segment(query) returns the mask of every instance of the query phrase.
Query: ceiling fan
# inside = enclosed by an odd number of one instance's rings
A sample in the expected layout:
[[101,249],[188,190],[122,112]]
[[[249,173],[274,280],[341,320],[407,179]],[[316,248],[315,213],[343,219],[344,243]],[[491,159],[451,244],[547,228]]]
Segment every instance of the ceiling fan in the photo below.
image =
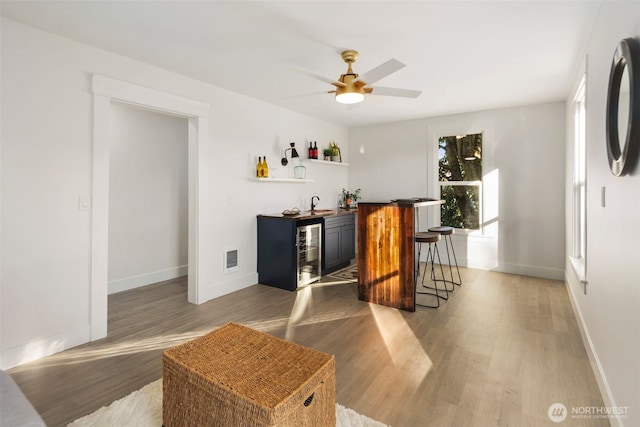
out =
[[393,58],[376,67],[360,76],[352,71],[352,64],[358,59],[358,52],[354,50],[347,50],[342,52],[342,59],[348,64],[348,69],[346,73],[341,75],[338,80],[331,79],[303,69],[298,69],[299,72],[330,84],[337,88],[326,93],[335,93],[335,98],[337,102],[345,104],[355,104],[364,100],[364,95],[367,94],[416,98],[422,93],[421,91],[405,89],[374,86],[370,85],[399,70],[406,65]]

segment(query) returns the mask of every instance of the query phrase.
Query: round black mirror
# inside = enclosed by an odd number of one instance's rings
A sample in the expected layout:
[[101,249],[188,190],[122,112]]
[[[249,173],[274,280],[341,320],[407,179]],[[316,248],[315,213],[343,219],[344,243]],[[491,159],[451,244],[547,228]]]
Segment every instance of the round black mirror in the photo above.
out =
[[614,175],[621,176],[633,170],[637,161],[640,142],[640,78],[639,45],[636,39],[628,38],[621,40],[615,51],[610,73],[608,89],[606,123],[607,152],[610,169]]

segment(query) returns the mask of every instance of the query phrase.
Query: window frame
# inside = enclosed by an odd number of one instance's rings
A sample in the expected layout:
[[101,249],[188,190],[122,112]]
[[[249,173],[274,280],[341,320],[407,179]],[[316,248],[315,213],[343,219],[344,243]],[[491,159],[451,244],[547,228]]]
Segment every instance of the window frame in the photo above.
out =
[[[486,132],[481,130],[476,132],[453,133],[445,132],[441,132],[437,135],[435,143],[436,146],[435,169],[438,192],[439,192],[438,197],[441,197],[442,193],[442,187],[447,186],[457,186],[478,187],[479,200],[478,203],[478,229],[456,228],[456,232],[459,232],[463,234],[477,234],[484,235],[484,197],[483,180],[469,181],[441,181],[439,178],[439,173],[440,169],[438,148],[440,139],[444,137],[455,135],[463,135],[482,134],[482,162],[482,176],[484,179],[484,172],[485,164],[484,153]],[[441,223],[441,208],[438,211],[439,222]]]
[[573,111],[572,160],[573,164],[571,185],[572,193],[572,204],[573,208],[571,216],[572,242],[570,260],[573,268],[578,278],[582,283],[586,283],[587,247],[587,178],[586,170],[587,164],[587,136],[586,129],[587,107],[587,73],[582,72],[572,99]]

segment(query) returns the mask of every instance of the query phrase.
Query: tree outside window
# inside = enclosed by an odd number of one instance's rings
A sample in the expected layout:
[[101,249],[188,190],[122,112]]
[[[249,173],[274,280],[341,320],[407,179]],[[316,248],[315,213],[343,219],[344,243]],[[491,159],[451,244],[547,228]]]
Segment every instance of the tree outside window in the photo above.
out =
[[482,171],[482,133],[476,134],[445,136],[440,137],[438,150],[440,195],[445,202],[441,207],[441,224],[455,228],[476,230],[480,229],[481,219]]

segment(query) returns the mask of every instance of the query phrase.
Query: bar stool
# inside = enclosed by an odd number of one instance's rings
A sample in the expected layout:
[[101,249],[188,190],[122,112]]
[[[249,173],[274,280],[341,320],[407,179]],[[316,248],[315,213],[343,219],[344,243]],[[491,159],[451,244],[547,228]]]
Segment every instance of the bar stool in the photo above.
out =
[[[447,250],[447,258],[449,266],[451,278],[451,283],[460,286],[462,285],[462,281],[452,240],[452,236],[456,230],[452,227],[448,226],[429,227],[428,231],[438,233],[442,236],[444,236],[444,239]],[[449,251],[449,246],[451,246],[451,253],[452,251],[458,278],[457,283],[454,279],[452,268],[450,252]]]
[[[414,299],[419,294],[435,296],[437,304],[435,305],[431,305],[415,303],[417,305],[434,308],[438,308],[440,305],[440,299],[448,300],[448,292],[446,288],[446,282],[437,245],[437,243],[441,238],[440,234],[435,232],[418,232],[415,236],[415,241],[418,245],[418,267],[415,274]],[[421,248],[423,243],[428,243],[428,250],[426,264],[431,263],[431,278],[434,283],[434,287],[426,286],[424,282],[427,269],[426,266],[422,276],[421,287],[436,291],[435,293],[431,292],[418,291],[417,284],[417,280],[420,274],[420,258]],[[442,279],[436,279],[434,264],[436,255],[437,255],[442,277]],[[437,284],[439,280],[445,283],[445,288],[439,291]],[[440,295],[442,291],[444,294]]]

